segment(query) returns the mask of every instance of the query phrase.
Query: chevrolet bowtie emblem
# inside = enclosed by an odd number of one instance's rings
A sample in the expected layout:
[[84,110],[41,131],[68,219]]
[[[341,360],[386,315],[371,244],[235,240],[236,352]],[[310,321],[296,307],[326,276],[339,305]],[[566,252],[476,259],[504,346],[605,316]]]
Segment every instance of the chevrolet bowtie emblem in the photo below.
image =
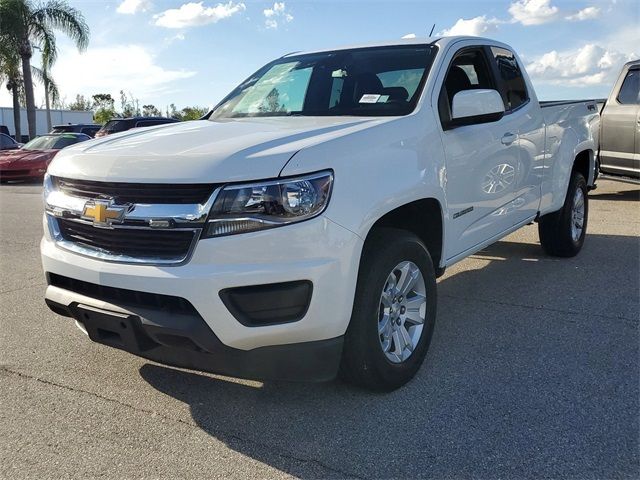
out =
[[128,210],[128,206],[118,206],[112,205],[114,200],[90,200],[85,204],[82,216],[83,219],[90,220],[97,226],[109,226],[115,223],[122,223],[124,219],[124,215]]

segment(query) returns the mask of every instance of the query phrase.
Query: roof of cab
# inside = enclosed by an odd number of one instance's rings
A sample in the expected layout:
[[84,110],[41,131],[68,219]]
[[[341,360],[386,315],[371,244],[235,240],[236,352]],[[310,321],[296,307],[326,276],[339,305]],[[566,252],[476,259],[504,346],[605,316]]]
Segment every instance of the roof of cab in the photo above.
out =
[[444,47],[456,41],[465,40],[472,40],[493,43],[500,43],[493,40],[481,37],[467,36],[451,36],[437,37],[419,37],[408,39],[401,39],[382,41],[351,45],[341,46],[333,48],[327,48],[305,51],[298,51],[289,53],[283,56],[284,57],[306,54],[328,52],[361,48],[370,48],[390,46],[417,45],[433,44],[440,47]]

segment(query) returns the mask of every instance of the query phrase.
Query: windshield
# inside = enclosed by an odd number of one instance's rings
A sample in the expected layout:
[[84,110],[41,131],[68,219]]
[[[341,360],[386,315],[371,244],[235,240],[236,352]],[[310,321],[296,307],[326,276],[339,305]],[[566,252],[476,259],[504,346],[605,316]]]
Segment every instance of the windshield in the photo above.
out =
[[86,136],[64,135],[52,135],[48,136],[46,135],[34,139],[24,145],[23,150],[36,150],[61,149],[68,146],[90,138]]
[[414,110],[437,48],[431,45],[410,45],[353,49],[292,56],[279,59],[265,66],[236,89],[217,106],[209,119],[295,115],[323,116],[328,115],[378,116],[405,115]]
[[74,127],[72,126],[55,126],[50,133],[59,133],[72,132],[74,131]]
[[128,130],[131,126],[131,122],[124,120],[111,120],[106,123],[100,130],[112,133],[120,132]]

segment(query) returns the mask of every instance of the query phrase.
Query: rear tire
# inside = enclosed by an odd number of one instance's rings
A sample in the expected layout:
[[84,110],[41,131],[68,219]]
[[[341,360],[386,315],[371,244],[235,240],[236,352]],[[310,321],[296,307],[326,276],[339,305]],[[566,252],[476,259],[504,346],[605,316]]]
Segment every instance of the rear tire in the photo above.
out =
[[571,257],[579,253],[584,243],[588,218],[588,191],[586,181],[581,173],[573,170],[563,207],[558,211],[545,215],[539,219],[538,227],[540,240],[543,248],[549,255],[563,257]]
[[419,369],[428,350],[435,323],[437,302],[435,272],[430,255],[422,241],[412,233],[400,229],[382,228],[372,232],[365,245],[361,259],[352,315],[346,335],[339,375],[345,380],[370,390],[381,391],[391,391],[409,382]]

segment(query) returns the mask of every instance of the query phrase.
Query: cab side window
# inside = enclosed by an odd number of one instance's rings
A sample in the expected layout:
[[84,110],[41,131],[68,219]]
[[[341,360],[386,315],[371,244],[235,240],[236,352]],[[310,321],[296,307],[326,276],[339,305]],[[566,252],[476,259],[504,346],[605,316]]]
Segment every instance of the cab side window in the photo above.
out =
[[513,53],[506,49],[495,47],[490,47],[495,60],[499,74],[504,84],[504,91],[503,95],[505,103],[505,110],[507,113],[516,109],[527,102],[529,99],[527,88],[522,72]]
[[451,120],[451,112],[454,96],[461,91],[475,89],[495,89],[495,83],[490,70],[484,51],[483,47],[466,48],[457,53],[450,65],[440,93],[438,106],[441,120],[443,125],[447,123]]
[[617,98],[618,102],[622,104],[638,104],[640,99],[640,69],[633,69],[628,72],[624,80]]

